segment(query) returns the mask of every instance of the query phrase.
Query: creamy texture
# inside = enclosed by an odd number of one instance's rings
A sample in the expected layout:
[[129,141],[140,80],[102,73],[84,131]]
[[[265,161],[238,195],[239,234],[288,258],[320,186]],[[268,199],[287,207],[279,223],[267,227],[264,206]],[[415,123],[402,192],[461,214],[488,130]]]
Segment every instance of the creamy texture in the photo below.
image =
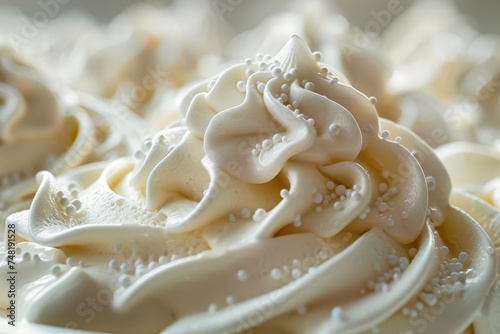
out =
[[[437,153],[449,173],[453,185],[456,191],[451,198],[451,202],[468,213],[480,224],[490,237],[497,251],[497,257],[500,252],[500,158],[500,151],[495,146],[488,146],[472,143],[459,142],[445,145],[438,148]],[[489,305],[491,317],[480,320],[483,326],[487,326],[493,334],[500,331],[500,325],[490,320],[500,318],[500,274],[497,274],[497,284],[490,298]]]
[[50,78],[33,64],[11,48],[2,43],[0,48],[0,220],[2,227],[6,216],[10,213],[28,208],[37,187],[35,176],[38,171],[47,170],[56,176],[83,164],[116,158],[120,156],[131,154],[136,142],[146,135],[147,128],[144,123],[124,108],[119,108],[97,98],[83,94],[74,93]]
[[[445,169],[428,145],[407,129],[377,116],[376,101],[355,90],[343,76],[320,61],[320,53],[312,53],[301,38],[294,35],[276,55],[257,55],[190,89],[181,104],[182,120],[155,135],[134,158],[117,159],[110,164],[97,163],[77,168],[57,178],[49,172],[38,173],[39,188],[30,209],[10,215],[7,222],[15,224],[20,238],[27,241],[18,245],[18,303],[22,318],[30,322],[119,333],[246,333],[371,333],[403,333],[411,330],[420,333],[494,333],[496,304],[484,297],[496,292],[498,264],[494,243],[475,220],[449,203],[451,184]],[[6,307],[5,291],[0,291],[0,306]],[[5,261],[0,271],[6,272]]]
[[[177,90],[191,80],[205,76],[202,66],[205,62],[209,65],[217,64],[227,39],[228,31],[223,21],[216,16],[212,6],[205,1],[176,1],[168,7],[155,6],[147,4],[139,4],[129,8],[115,18],[108,24],[95,27],[74,44],[69,57],[76,67],[68,81],[72,86],[88,92],[115,99],[145,118],[156,111],[149,103],[159,89]],[[158,116],[150,122],[157,129],[162,129],[161,125],[157,127]],[[168,121],[160,119],[164,126]]]
[[[430,1],[421,1],[395,19],[382,36],[379,48],[394,69],[388,84],[390,91],[403,93],[416,91],[425,92],[442,103],[436,113],[449,130],[449,140],[441,142],[440,145],[452,141],[464,140],[482,143],[489,143],[499,135],[498,123],[498,112],[500,105],[500,59],[497,54],[500,49],[500,41],[497,35],[482,35],[472,28],[472,24],[459,12],[451,1],[441,1],[437,3]],[[424,15],[427,20],[421,20]]]
[[[322,53],[324,60],[340,70],[348,78],[351,85],[368,96],[377,96],[377,111],[379,116],[408,127],[434,148],[452,141],[474,137],[469,124],[465,122],[459,122],[445,114],[448,105],[417,85],[399,84],[398,77],[404,74],[403,78],[412,84],[420,80],[422,70],[418,69],[409,73],[404,72],[406,62],[421,62],[420,58],[407,60],[406,58],[412,56],[397,50],[408,46],[404,44],[407,40],[399,41],[394,35],[402,30],[409,30],[411,26],[406,26],[406,20],[399,24],[395,15],[394,29],[389,25],[386,39],[381,39],[371,34],[363,34],[363,27],[353,26],[328,2],[324,1],[297,2],[287,11],[272,15],[252,30],[244,32],[235,37],[229,46],[229,55],[243,58],[246,52],[276,53],[278,49],[294,32],[304,37],[308,44]],[[423,35],[428,38],[429,30],[424,30]],[[398,58],[393,61],[390,56]]]

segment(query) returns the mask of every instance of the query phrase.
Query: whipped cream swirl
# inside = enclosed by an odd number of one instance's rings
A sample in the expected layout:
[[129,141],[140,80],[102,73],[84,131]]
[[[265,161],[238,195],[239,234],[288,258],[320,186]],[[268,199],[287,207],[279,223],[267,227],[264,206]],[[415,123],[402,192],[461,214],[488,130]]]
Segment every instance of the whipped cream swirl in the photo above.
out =
[[114,109],[106,102],[88,95],[75,93],[60,85],[41,70],[31,61],[4,44],[0,48],[0,161],[0,215],[2,223],[8,213],[28,208],[37,187],[35,176],[38,171],[47,170],[56,176],[77,166],[88,163],[116,158],[120,156],[131,154],[136,141],[140,140],[147,132],[146,127],[135,129],[133,125],[144,124],[125,109]]
[[[56,177],[46,171],[37,175],[40,186],[30,209],[10,216],[8,220],[27,242],[18,244],[18,270],[30,272],[18,282],[26,321],[66,327],[125,333],[247,333],[370,333],[373,329],[383,333],[422,332],[428,333],[474,331],[487,334],[477,319],[488,319],[484,300],[494,285],[498,264],[492,241],[474,219],[448,203],[451,186],[448,175],[430,147],[411,132],[387,120],[378,119],[374,98],[369,98],[350,86],[344,77],[320,61],[320,53],[312,53],[302,39],[294,35],[276,56],[262,55],[249,59],[194,87],[181,103],[183,120],[156,134],[136,158],[121,158],[108,165],[96,164]],[[78,189],[79,210],[69,215],[63,208],[66,201],[74,201],[72,189]],[[6,300],[0,299],[0,306],[6,307]]]

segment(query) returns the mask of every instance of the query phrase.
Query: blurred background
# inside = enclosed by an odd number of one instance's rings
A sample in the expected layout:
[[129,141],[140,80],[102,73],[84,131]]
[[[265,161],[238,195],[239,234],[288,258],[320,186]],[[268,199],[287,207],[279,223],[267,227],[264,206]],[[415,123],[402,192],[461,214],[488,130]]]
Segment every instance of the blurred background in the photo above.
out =
[[[230,13],[224,17],[237,32],[252,28],[269,15],[283,10],[296,1],[286,0],[245,0],[241,1],[233,0],[221,2],[231,4],[241,3]],[[500,33],[500,24],[497,19],[500,12],[500,2],[496,0],[454,0],[455,4],[463,13],[471,18],[482,33]],[[89,0],[84,1],[72,0],[64,0],[61,9],[61,14],[73,11],[80,11],[90,15],[98,21],[103,23],[108,21],[128,7],[139,2],[134,0],[111,1]],[[362,25],[372,19],[367,8],[375,10],[385,8],[390,0],[331,0],[353,24]],[[51,1],[26,0],[22,1],[14,0],[0,0],[0,11],[4,11],[8,8],[17,8],[22,13],[29,16],[40,10],[40,2],[48,3]],[[400,0],[401,4],[406,10],[411,4],[423,0]],[[173,1],[141,1],[162,6],[169,4]],[[216,1],[206,0],[205,1],[216,5]],[[193,0],[184,0],[188,2]]]
[[[496,130],[487,135],[479,134],[476,126],[500,123],[500,66],[500,26],[498,19],[500,4],[498,0],[238,0],[107,1],[47,0],[29,1],[1,0],[0,5],[0,41],[24,56],[31,57],[37,67],[65,86],[107,98],[127,107],[147,119],[155,130],[160,129],[173,120],[183,88],[197,80],[210,78],[228,66],[260,53],[275,54],[293,33],[300,35],[313,51],[321,51],[323,61],[343,73],[353,86],[368,96],[377,96],[379,115],[409,127],[422,136],[433,146],[456,140],[487,141],[499,134]],[[446,141],[438,142],[426,138],[429,127],[447,128]],[[144,81],[155,78],[153,87],[145,87]],[[486,99],[480,91],[490,91]]]

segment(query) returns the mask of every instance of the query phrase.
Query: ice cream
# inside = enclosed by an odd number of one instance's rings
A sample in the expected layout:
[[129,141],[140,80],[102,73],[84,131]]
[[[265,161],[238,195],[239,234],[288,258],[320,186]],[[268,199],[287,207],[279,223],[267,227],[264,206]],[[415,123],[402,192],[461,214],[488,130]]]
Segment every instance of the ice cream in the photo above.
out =
[[[422,333],[494,333],[499,326],[491,296],[498,292],[496,246],[476,221],[449,203],[451,186],[448,174],[429,146],[409,130],[377,116],[376,99],[356,91],[340,73],[320,61],[321,53],[311,51],[302,39],[294,35],[275,56],[260,54],[232,67],[190,89],[181,104],[182,120],[157,133],[134,158],[117,159],[107,166],[99,164],[78,168],[57,177],[46,171],[37,175],[39,187],[30,209],[10,215],[7,220],[26,242],[17,244],[18,300],[22,320],[64,327],[123,333],[331,333],[399,333],[412,331]],[[6,308],[5,290],[0,292],[0,306]],[[67,209],[76,199],[81,204],[77,210]],[[3,261],[0,272],[7,271]]]
[[141,140],[148,132],[147,127],[143,122],[124,108],[119,108],[97,98],[73,92],[60,84],[38,68],[35,63],[9,47],[5,43],[0,45],[0,220],[2,228],[6,216],[10,213],[28,208],[37,187],[35,176],[38,171],[47,170],[56,176],[83,164],[112,159],[133,153],[137,141]]

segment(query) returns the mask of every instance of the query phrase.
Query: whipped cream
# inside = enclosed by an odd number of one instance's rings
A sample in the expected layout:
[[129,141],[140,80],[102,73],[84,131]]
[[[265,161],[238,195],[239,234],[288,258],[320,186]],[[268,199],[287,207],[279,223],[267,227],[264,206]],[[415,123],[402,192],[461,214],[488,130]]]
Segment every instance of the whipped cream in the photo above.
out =
[[[228,30],[223,21],[218,18],[211,5],[204,1],[189,2],[177,1],[167,7],[157,7],[147,4],[140,4],[132,6],[116,17],[108,24],[92,28],[77,42],[73,42],[69,57],[75,68],[71,76],[66,79],[72,87],[91,93],[114,99],[145,118],[157,109],[149,103],[159,91],[175,91],[191,80],[206,77],[202,64],[216,64],[227,40]],[[150,121],[158,130],[163,127],[157,127],[158,116]],[[162,126],[168,122],[160,119]]]
[[[394,70],[388,83],[390,91],[402,94],[415,91],[425,92],[440,102],[441,106],[435,113],[448,128],[449,140],[440,144],[455,141],[469,141],[488,144],[499,135],[497,110],[500,105],[500,60],[498,56],[500,41],[497,35],[483,35],[473,29],[473,25],[456,8],[455,4],[450,1],[442,1],[438,3],[425,1],[417,3],[393,22],[383,34],[379,48],[390,62]],[[420,19],[426,17],[425,23]]]
[[[146,135],[147,128],[143,122],[124,108],[116,109],[104,101],[88,95],[75,93],[61,85],[37,68],[35,64],[3,43],[0,48],[0,162],[0,220],[2,224],[9,213],[29,208],[33,196],[37,189],[35,178],[36,173],[41,170],[48,170],[54,175],[58,175],[83,164],[112,159],[125,155],[130,155],[137,142]],[[134,128],[138,124],[142,128]]]
[[[181,102],[182,120],[157,133],[136,157],[116,159],[111,164],[97,163],[76,168],[58,177],[47,171],[36,174],[39,187],[30,209],[9,215],[8,224],[15,224],[22,243],[17,244],[19,280],[19,309],[27,322],[82,329],[126,333],[240,333],[252,331],[259,333],[369,333],[373,330],[385,333],[419,332],[424,333],[488,333],[486,325],[497,326],[489,311],[495,307],[486,296],[495,291],[498,262],[495,246],[481,226],[466,213],[449,203],[451,184],[447,172],[429,146],[406,128],[377,117],[376,100],[355,90],[341,74],[320,61],[321,53],[313,53],[299,36],[293,36],[275,56],[261,54],[248,59],[193,87]],[[0,306],[6,308],[5,291],[0,291]],[[68,212],[68,204],[77,200],[78,207]],[[0,271],[6,272],[6,262],[1,262]]]

